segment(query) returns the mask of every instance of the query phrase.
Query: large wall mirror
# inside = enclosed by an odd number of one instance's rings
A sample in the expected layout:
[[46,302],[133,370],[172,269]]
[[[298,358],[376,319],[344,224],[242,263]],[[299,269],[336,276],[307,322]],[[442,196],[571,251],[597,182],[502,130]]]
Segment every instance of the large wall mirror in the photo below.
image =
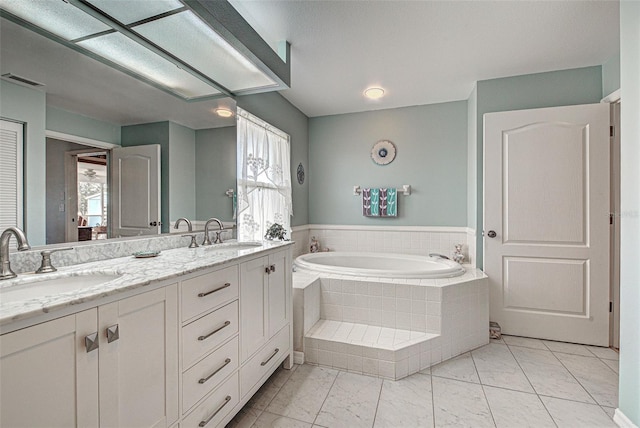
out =
[[[233,221],[233,202],[226,191],[235,188],[236,162],[235,101],[228,97],[188,102],[143,82],[39,34],[31,29],[2,17],[0,23],[0,41],[1,45],[0,116],[5,120],[24,124],[24,167],[23,202],[24,228],[33,246],[88,239],[99,239],[115,237],[110,224],[112,192],[109,168],[113,148],[158,144],[161,151],[160,193],[161,217],[157,232],[170,232],[176,219],[183,217],[202,222],[213,216],[227,222]],[[231,117],[221,117],[215,113],[220,109],[231,111]],[[123,179],[121,186],[133,185]]]

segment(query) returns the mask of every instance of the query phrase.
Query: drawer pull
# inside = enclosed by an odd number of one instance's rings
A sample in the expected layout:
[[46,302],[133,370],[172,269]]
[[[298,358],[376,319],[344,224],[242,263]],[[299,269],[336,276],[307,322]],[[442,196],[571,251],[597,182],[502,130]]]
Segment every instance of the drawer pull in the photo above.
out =
[[261,364],[261,366],[265,366],[279,351],[279,348],[276,348],[266,361],[263,361]]
[[119,325],[117,324],[112,326],[111,326],[106,329],[107,343],[111,343],[118,340],[119,338]]
[[85,344],[86,352],[89,353],[99,348],[98,336],[98,332],[85,336]]
[[205,297],[211,294],[229,287],[232,285],[229,283],[225,283],[224,285],[213,290],[204,293],[200,293],[199,292],[198,297]]
[[205,378],[201,378],[198,382],[199,384],[203,384],[219,372],[231,362],[231,358],[226,358],[224,363],[217,369]]
[[231,395],[230,397],[229,395],[225,397],[225,401],[210,417],[205,420],[204,420],[199,423],[199,427],[205,427],[222,409],[228,404],[231,399]]
[[198,341],[202,341],[205,340],[216,333],[220,331],[231,324],[231,322],[229,321],[225,321],[225,323],[220,327],[207,334],[208,335],[200,336],[198,337]]

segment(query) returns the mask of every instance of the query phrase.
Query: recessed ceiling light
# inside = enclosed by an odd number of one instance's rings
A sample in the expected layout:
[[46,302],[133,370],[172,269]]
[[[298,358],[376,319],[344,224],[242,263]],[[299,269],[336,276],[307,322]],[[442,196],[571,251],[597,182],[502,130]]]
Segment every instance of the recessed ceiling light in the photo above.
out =
[[383,94],[385,93],[384,89],[377,87],[372,87],[365,90],[364,93],[365,96],[371,99],[378,99],[385,95]]
[[233,116],[233,112],[230,110],[226,108],[217,108],[216,110],[215,108],[215,113],[219,116],[224,118],[228,118],[232,116]]

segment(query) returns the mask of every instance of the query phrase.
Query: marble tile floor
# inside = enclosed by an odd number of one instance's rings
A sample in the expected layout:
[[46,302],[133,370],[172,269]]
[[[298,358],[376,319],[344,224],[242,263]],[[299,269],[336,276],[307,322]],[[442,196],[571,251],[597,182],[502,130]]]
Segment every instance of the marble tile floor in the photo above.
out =
[[578,428],[601,427],[617,427],[612,418],[617,405],[618,367],[618,353],[610,349],[503,335],[503,340],[492,340],[489,344],[398,381],[389,380],[306,364],[294,366],[293,370],[278,369],[226,428],[255,427],[325,427],[329,428],[384,427],[408,428],[413,427],[574,427]]

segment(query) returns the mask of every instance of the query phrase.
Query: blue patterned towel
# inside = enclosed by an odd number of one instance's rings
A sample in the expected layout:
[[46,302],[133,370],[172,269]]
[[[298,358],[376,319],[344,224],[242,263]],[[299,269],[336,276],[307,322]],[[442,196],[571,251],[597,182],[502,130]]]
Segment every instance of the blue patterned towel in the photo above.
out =
[[375,188],[371,188],[373,189],[370,189],[371,201],[371,209],[370,216],[380,216],[380,209],[379,211],[380,205],[380,189]]
[[371,189],[367,188],[363,189],[362,190],[362,215],[365,216],[371,216]]
[[387,194],[387,216],[392,217],[396,217],[397,215],[397,192],[396,188],[389,188]]

